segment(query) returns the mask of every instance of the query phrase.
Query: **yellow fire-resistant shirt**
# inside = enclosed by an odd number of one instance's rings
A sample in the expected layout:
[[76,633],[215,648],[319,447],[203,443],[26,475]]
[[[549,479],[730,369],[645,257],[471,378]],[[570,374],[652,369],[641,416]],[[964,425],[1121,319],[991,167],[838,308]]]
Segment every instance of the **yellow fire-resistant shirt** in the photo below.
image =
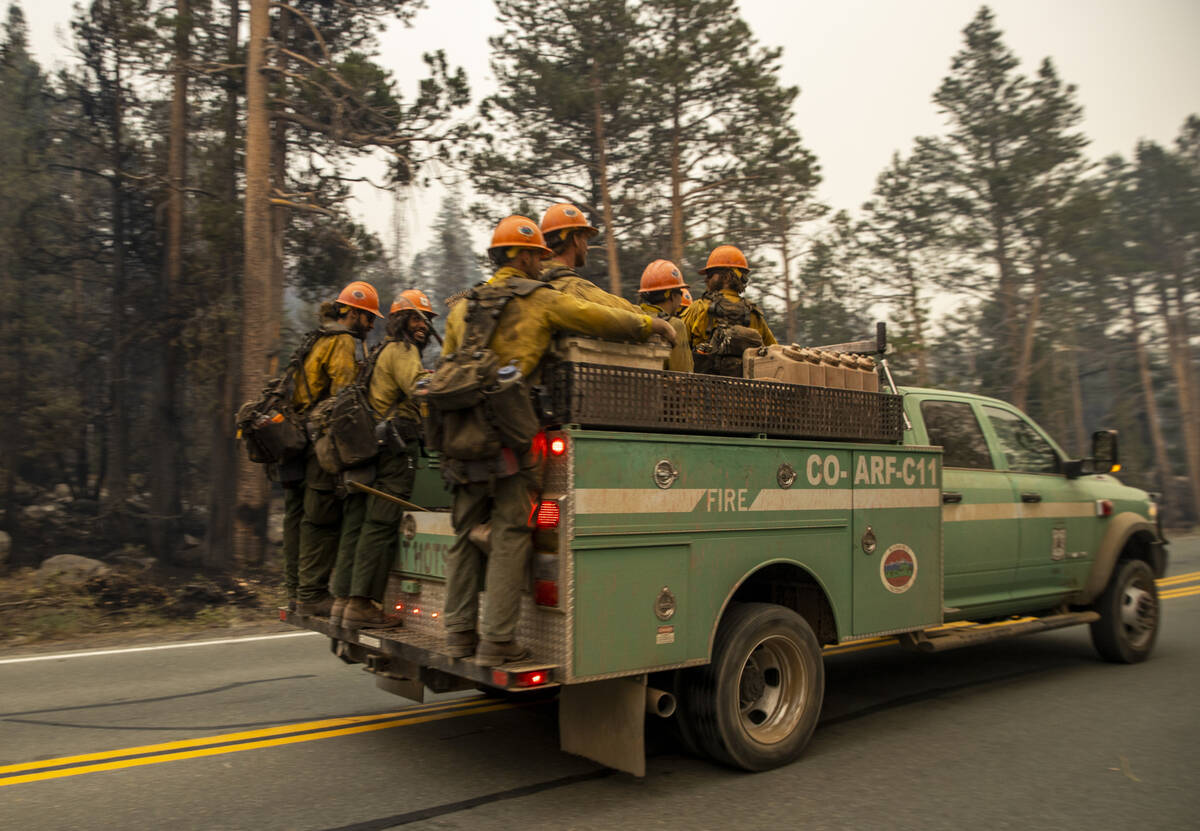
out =
[[422,368],[420,353],[416,346],[407,341],[393,340],[385,344],[376,361],[371,377],[368,392],[369,401],[378,418],[382,419],[390,416],[399,419],[417,422],[419,417],[413,397],[417,380],[428,371]]
[[354,381],[358,370],[357,340],[342,324],[325,324],[321,329],[330,336],[320,338],[309,353],[303,363],[303,377],[294,380],[293,407],[297,413],[303,413],[314,405],[333,395]]
[[641,310],[649,315],[667,320],[675,331],[676,337],[676,342],[666,361],[665,369],[682,372],[694,372],[694,364],[688,332],[683,322],[680,318],[669,315],[656,305],[642,302],[640,306]]
[[[535,374],[554,334],[565,330],[603,339],[645,342],[651,332],[651,318],[641,313],[624,311],[581,300],[549,288],[540,288],[527,295],[512,298],[504,308],[489,347],[504,365],[514,360],[525,377],[534,381],[539,380]],[[442,355],[448,355],[457,351],[464,340],[469,302],[458,302],[450,311],[447,320]],[[525,278],[524,274],[512,267],[503,267],[489,281],[490,285],[502,284],[511,278]]]
[[[702,298],[693,302],[684,312],[683,321],[688,331],[692,345],[697,345],[707,342],[710,334],[709,329],[711,323],[708,311],[712,301],[707,298]],[[757,308],[752,308],[749,327],[759,332],[762,337],[764,347],[778,343],[767,325],[763,316]],[[730,289],[722,289],[721,291],[725,298],[734,303],[745,304],[744,300],[737,292]]]
[[565,294],[593,303],[636,313],[638,308],[625,299],[606,291],[580,275],[558,257],[545,262],[541,278],[547,281],[551,286]]

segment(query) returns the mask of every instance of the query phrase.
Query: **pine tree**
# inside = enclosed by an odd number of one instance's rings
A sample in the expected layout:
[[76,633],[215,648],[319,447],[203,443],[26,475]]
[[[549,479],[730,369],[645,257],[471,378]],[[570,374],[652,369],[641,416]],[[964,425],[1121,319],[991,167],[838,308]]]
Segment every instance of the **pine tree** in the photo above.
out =
[[775,126],[789,123],[797,88],[780,86],[778,76],[781,51],[759,47],[733,0],[644,0],[643,11],[651,24],[642,47],[646,94],[642,106],[653,115],[637,166],[660,184],[656,195],[669,215],[669,255],[676,263],[698,267],[701,263],[684,263],[690,241],[722,227],[733,203],[770,181],[755,178],[751,159],[776,136]]
[[470,233],[466,219],[464,201],[460,190],[456,186],[447,192],[440,205],[434,226],[435,242],[415,257],[412,266],[414,287],[425,291],[436,308],[443,306],[451,298],[474,285],[486,276],[469,247]]
[[478,191],[504,203],[500,215],[516,212],[517,203],[526,199],[542,208],[553,202],[568,201],[579,206],[604,226],[604,262],[610,292],[622,293],[618,237],[641,218],[636,209],[640,172],[630,167],[631,145],[641,140],[645,116],[637,74],[640,19],[626,0],[498,0],[497,7],[503,34],[492,38],[492,70],[500,89],[479,106],[483,131],[468,160],[472,182]]
[[1049,59],[1044,60],[1033,80],[1017,72],[1017,59],[1003,43],[992,13],[985,6],[964,30],[965,46],[953,59],[950,72],[934,95],[934,101],[949,120],[950,132],[944,140],[927,142],[926,149],[939,166],[936,176],[945,187],[958,245],[994,265],[992,288],[997,299],[998,323],[1004,334],[1003,349],[995,359],[1006,380],[1001,384],[1018,407],[1026,404],[1042,304],[1062,252],[1056,245],[1063,209],[1086,166],[1081,153],[1088,140],[1075,131],[1082,117],[1072,86],[1063,84]]

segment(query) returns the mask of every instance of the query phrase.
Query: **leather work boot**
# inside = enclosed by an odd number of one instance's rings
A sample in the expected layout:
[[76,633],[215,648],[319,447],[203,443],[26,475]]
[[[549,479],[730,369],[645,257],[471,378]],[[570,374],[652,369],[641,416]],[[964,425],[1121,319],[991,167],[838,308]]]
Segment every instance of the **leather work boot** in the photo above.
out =
[[445,643],[445,655],[456,658],[465,658],[474,654],[478,643],[478,637],[475,631],[464,631],[460,632],[447,632]]
[[389,616],[375,606],[368,597],[351,597],[346,604],[341,620],[341,627],[352,631],[363,628],[378,629],[398,628],[403,625],[403,619],[397,616]]
[[483,640],[476,652],[475,663],[481,666],[495,666],[520,660],[529,656],[530,652],[527,648],[521,646],[516,641],[498,642]]
[[296,610],[298,614],[321,617],[329,617],[334,600],[331,596],[327,595],[319,600],[311,601],[300,601],[297,605]]
[[345,609],[350,598],[346,597],[335,597],[330,612],[330,625],[342,627],[342,619]]

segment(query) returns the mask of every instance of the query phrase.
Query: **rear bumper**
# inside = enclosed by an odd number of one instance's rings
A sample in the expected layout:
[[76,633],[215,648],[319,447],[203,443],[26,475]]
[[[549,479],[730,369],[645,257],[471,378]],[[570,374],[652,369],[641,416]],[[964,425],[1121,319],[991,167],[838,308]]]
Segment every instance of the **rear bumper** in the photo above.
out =
[[[352,663],[364,662],[369,671],[418,681],[438,693],[481,685],[517,693],[560,685],[560,668],[556,665],[527,660],[494,667],[485,667],[475,664],[472,658],[454,658],[441,653],[444,644],[441,636],[403,629],[352,631],[331,625],[328,618],[305,615],[280,607],[279,619],[294,626],[321,633],[349,648],[337,652]],[[539,676],[538,683],[531,684],[530,679]]]

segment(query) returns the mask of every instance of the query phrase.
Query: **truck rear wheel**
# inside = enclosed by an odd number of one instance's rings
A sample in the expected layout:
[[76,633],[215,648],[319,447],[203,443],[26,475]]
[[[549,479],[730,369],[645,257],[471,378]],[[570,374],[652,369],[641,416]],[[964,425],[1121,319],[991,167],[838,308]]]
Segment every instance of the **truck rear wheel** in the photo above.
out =
[[1141,560],[1125,560],[1118,563],[1109,583],[1094,606],[1101,616],[1099,620],[1090,624],[1092,640],[1097,651],[1105,660],[1121,663],[1138,663],[1148,658],[1156,641],[1160,618],[1160,604],[1153,572],[1148,564]]
[[746,770],[761,771],[784,765],[798,758],[810,739],[820,713],[824,690],[824,669],[820,646],[809,624],[793,610],[766,602],[731,605],[717,631],[711,664],[680,674],[679,725],[685,742],[718,761]]

